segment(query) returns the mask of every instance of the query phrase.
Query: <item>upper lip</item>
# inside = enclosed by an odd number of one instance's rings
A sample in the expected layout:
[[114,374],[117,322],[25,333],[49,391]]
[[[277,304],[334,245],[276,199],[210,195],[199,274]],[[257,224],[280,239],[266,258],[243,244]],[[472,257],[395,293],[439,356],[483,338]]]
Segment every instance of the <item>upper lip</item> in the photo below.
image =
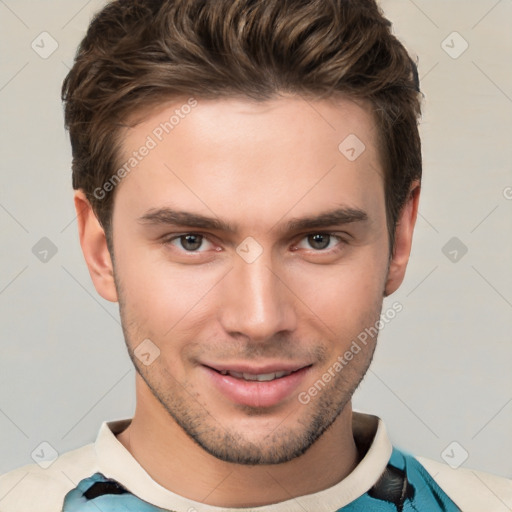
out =
[[257,375],[275,373],[283,371],[290,372],[296,371],[311,365],[310,363],[273,362],[257,365],[252,365],[244,363],[235,363],[231,364],[227,363],[203,363],[203,365],[211,368],[217,371],[232,371],[240,373],[245,373]]

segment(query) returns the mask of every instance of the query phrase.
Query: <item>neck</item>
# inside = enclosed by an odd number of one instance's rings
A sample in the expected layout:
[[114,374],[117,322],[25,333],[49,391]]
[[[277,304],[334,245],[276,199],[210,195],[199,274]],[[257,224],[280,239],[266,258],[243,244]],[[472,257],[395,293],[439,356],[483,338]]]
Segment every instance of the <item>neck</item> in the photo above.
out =
[[205,451],[190,438],[164,409],[147,388],[137,385],[137,407],[132,421],[128,428],[118,435],[118,439],[157,484],[183,497],[210,505],[224,507],[250,507],[267,505],[327,489],[342,480],[356,467],[359,459],[352,431],[352,410],[350,401],[331,427],[302,455],[286,463],[271,465],[248,466],[225,462],[214,457]]

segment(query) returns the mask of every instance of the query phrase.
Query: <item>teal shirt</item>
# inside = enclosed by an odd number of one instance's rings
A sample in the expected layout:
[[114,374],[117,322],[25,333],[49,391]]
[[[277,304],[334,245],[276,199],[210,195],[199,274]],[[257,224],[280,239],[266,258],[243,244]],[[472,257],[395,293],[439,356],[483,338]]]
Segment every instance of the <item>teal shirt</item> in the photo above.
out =
[[[375,485],[364,494],[351,503],[333,512],[456,512],[462,512],[443,491],[419,462],[411,455],[394,447],[387,467]],[[174,512],[169,510],[162,509],[140,499],[114,480],[106,478],[100,473],[96,473],[90,477],[84,479],[65,496],[62,512],[128,512]]]
[[366,493],[351,503],[339,509],[345,512],[366,512],[371,511],[394,512],[462,512],[443,491],[426,470],[414,457],[394,448],[385,471],[377,483]]

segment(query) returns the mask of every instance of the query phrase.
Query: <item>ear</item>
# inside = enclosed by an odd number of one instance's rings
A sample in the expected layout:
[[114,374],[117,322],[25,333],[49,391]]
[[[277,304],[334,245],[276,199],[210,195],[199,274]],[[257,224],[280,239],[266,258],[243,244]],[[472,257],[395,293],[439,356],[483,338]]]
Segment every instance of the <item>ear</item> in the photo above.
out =
[[92,281],[98,293],[105,299],[112,302],[118,302],[117,292],[115,284],[112,260],[108,248],[105,233],[94,212],[90,204],[82,190],[77,190],[74,195],[74,201],[77,214],[78,227],[80,243]]
[[403,281],[410,254],[412,244],[413,232],[417,216],[420,193],[420,182],[416,180],[411,185],[408,198],[398,218],[395,233],[395,246],[392,256],[390,260],[384,296],[388,296],[396,291]]

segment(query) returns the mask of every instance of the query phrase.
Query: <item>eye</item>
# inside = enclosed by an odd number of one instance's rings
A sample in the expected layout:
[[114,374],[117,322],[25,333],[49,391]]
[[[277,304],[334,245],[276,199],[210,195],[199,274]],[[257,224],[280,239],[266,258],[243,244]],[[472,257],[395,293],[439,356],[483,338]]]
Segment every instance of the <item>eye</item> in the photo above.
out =
[[195,233],[185,233],[187,234],[176,235],[167,238],[163,241],[165,245],[171,245],[179,249],[183,249],[187,252],[205,252],[197,250],[203,246],[205,241],[206,242],[211,245],[211,244],[203,235]]
[[[316,233],[307,235],[303,239],[309,246],[309,248],[313,248],[314,250],[319,252],[322,251],[330,252],[331,249],[335,250],[337,246],[342,245],[345,241],[340,237],[330,233]],[[302,242],[297,245],[298,248],[304,248],[308,249],[308,247],[301,246]]]

